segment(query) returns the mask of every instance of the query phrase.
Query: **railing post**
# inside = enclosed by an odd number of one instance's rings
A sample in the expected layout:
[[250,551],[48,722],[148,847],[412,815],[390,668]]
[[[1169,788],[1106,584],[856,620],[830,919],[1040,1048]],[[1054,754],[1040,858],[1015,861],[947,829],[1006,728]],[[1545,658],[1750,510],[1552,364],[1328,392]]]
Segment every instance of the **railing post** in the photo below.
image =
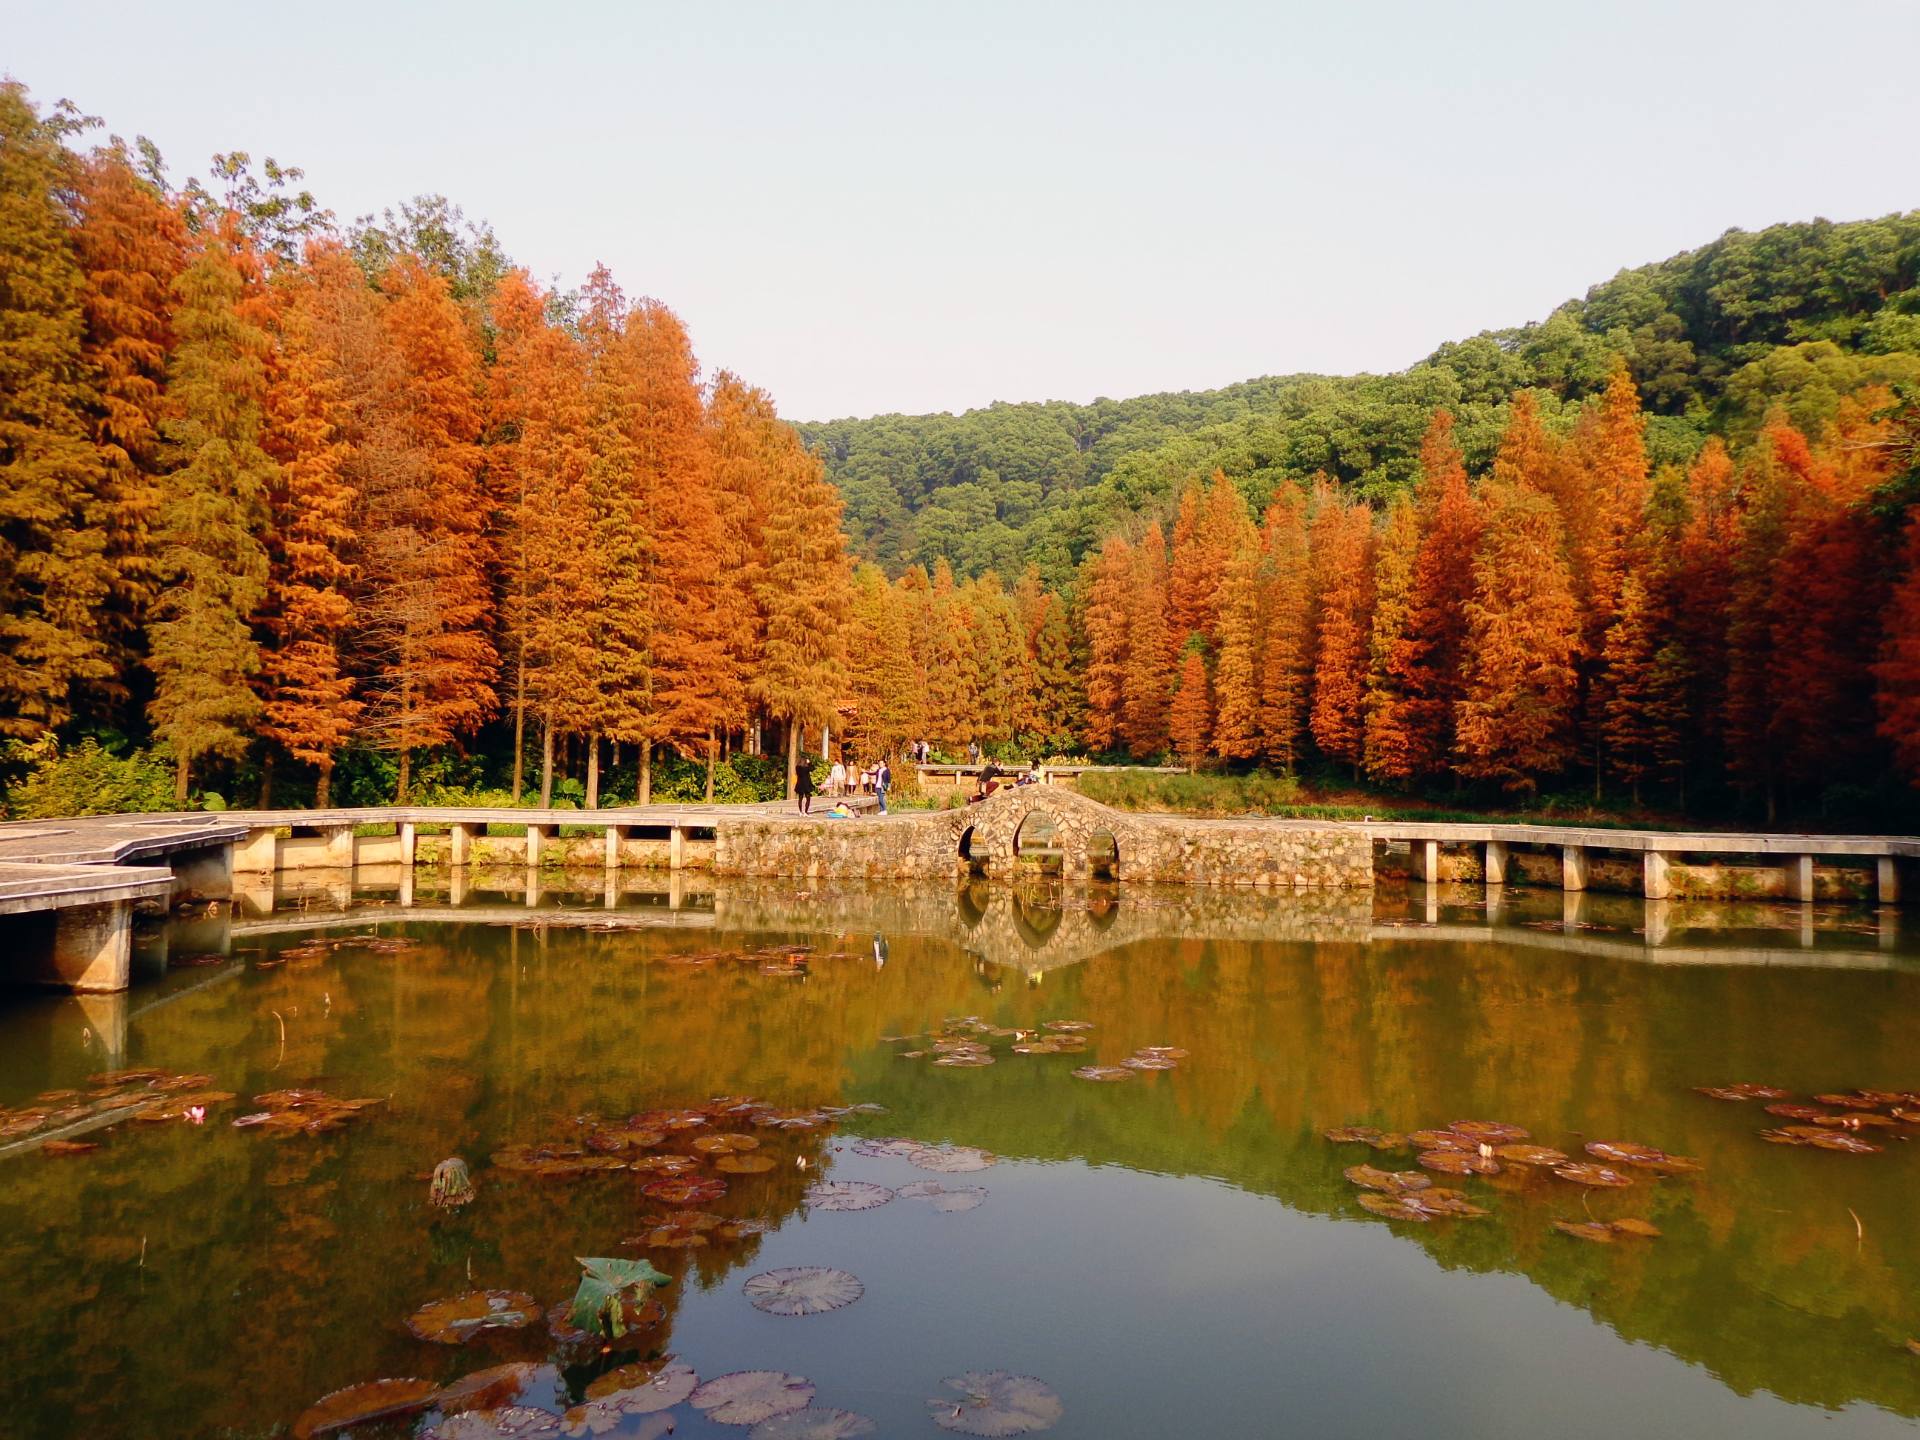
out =
[[1587,888],[1589,872],[1589,856],[1586,847],[1575,845],[1562,846],[1562,889],[1571,892],[1581,892]]

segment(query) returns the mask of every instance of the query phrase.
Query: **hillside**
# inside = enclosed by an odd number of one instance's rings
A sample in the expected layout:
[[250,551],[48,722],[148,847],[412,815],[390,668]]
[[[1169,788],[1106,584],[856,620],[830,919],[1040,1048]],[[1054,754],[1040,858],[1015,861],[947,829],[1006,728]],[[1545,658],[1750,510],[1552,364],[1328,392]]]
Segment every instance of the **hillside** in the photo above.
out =
[[1655,464],[1685,462],[1712,431],[1746,439],[1772,403],[1783,402],[1801,427],[1817,431],[1841,396],[1867,383],[1920,379],[1920,209],[1873,220],[1780,224],[1756,233],[1732,230],[1699,249],[1619,274],[1537,323],[1446,344],[1420,364],[1390,375],[1266,377],[1215,390],[1092,402],[1001,403],[959,415],[885,416],[799,425],[845,497],[849,530],[859,552],[893,570],[945,556],[961,574],[1017,574],[1031,560],[1056,584],[1101,536],[1133,512],[1164,508],[1180,482],[1222,468],[1257,507],[1279,483],[1325,471],[1375,501],[1412,483],[1420,438],[1436,405],[1451,408],[1470,468],[1489,464],[1516,387],[1537,386],[1549,427],[1567,429],[1579,404],[1602,388],[1613,354],[1625,354],[1649,418],[1647,443]]

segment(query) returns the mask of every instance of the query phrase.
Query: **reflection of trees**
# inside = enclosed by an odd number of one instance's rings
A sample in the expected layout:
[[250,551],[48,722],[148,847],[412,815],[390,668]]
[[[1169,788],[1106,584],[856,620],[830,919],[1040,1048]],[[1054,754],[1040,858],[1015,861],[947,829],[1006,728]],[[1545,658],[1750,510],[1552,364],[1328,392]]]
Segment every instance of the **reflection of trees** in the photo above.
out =
[[[966,938],[920,926],[933,904],[953,923],[956,897],[824,894],[810,904],[732,894],[705,934],[443,927],[398,956],[343,952],[197,992],[134,1020],[127,1063],[206,1070],[243,1097],[293,1083],[394,1099],[339,1135],[282,1140],[225,1126],[123,1129],[92,1159],[11,1166],[0,1182],[0,1274],[42,1302],[0,1310],[0,1348],[23,1433],[126,1433],[125,1397],[248,1433],[344,1383],[394,1373],[446,1378],[497,1360],[545,1355],[543,1336],[503,1337],[457,1353],[412,1342],[398,1324],[413,1305],[475,1286],[525,1289],[549,1304],[573,1291],[576,1254],[611,1253],[654,1211],[629,1174],[561,1182],[503,1175],[486,1158],[505,1143],[565,1138],[570,1116],[616,1116],[733,1093],[791,1107],[872,1098],[890,1107],[873,1129],[983,1145],[1007,1155],[1086,1160],[1223,1179],[1311,1213],[1358,1215],[1340,1167],[1374,1155],[1326,1145],[1318,1131],[1345,1121],[1404,1127],[1477,1116],[1510,1120],[1563,1147],[1588,1136],[1642,1140],[1704,1159],[1704,1177],[1587,1201],[1598,1216],[1643,1213],[1667,1233],[1649,1246],[1589,1247],[1551,1232],[1550,1219],[1584,1213],[1580,1195],[1555,1183],[1539,1194],[1486,1184],[1492,1219],[1404,1232],[1446,1267],[1519,1273],[1619,1330],[1710,1367],[1730,1385],[1825,1405],[1861,1400],[1920,1414],[1920,1378],[1890,1346],[1911,1330],[1920,1245],[1907,1214],[1920,1153],[1857,1158],[1777,1150],[1752,1138],[1760,1116],[1692,1094],[1694,1083],[1762,1078],[1801,1089],[1918,1083],[1920,975],[1629,966],[1494,944],[1453,946],[1374,939],[1342,909],[1263,898],[1067,888],[1043,947],[1076,926],[1093,959],[1004,985],[1030,950],[1034,900],[983,886]],[[1097,1022],[1089,1056],[1010,1057],[987,1069],[931,1069],[875,1042],[969,1012],[1010,1027],[1073,1015]],[[764,1176],[732,1177],[722,1213],[789,1216],[819,1169],[822,1136],[755,1131],[783,1162]],[[716,1285],[752,1259],[753,1244],[649,1255],[672,1276],[663,1339],[688,1284]],[[1081,1085],[1064,1072],[1159,1042],[1194,1051],[1181,1070],[1115,1086]],[[816,946],[804,975],[780,979],[738,960],[690,968],[667,955],[779,941]],[[427,1172],[450,1153],[474,1163],[480,1201],[445,1215],[425,1206]],[[891,912],[888,965],[874,969],[871,937]],[[1157,939],[1183,925],[1221,938]]]

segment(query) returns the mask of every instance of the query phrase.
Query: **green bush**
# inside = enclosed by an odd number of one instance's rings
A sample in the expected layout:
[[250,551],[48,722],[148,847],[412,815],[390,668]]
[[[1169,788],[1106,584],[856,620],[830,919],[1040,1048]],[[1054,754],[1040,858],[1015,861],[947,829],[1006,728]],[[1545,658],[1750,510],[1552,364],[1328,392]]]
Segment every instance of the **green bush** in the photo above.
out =
[[[738,754],[716,764],[714,778],[714,802],[726,804],[754,803],[782,798],[785,788],[784,763],[774,758]],[[706,772],[704,763],[669,754],[656,761],[653,774],[652,800],[663,803],[700,803],[705,801]],[[817,766],[816,774],[825,773]]]
[[1290,812],[1299,806],[1300,786],[1296,777],[1261,773],[1238,776],[1158,773],[1144,770],[1090,771],[1078,777],[1079,792],[1113,808],[1136,811],[1164,811],[1200,815],[1271,814]]
[[18,819],[39,819],[122,813],[162,812],[175,809],[173,762],[164,751],[133,750],[124,756],[113,753],[90,737],[63,751],[51,738],[30,745],[15,743],[8,747],[7,759],[14,765],[27,765],[27,773],[11,787],[5,798],[6,815]]

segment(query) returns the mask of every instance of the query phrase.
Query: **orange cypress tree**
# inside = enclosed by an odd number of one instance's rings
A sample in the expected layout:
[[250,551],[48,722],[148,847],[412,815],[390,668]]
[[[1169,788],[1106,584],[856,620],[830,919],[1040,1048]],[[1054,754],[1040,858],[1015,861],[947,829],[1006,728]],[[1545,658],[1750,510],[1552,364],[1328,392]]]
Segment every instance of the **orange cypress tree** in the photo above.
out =
[[1220,591],[1219,648],[1214,677],[1217,712],[1213,739],[1216,752],[1227,759],[1252,759],[1263,753],[1260,675],[1262,635],[1262,596],[1266,587],[1265,554],[1258,532],[1247,522],[1237,536],[1224,573]]
[[396,799],[406,800],[414,752],[472,732],[493,712],[497,656],[490,637],[492,602],[487,499],[479,477],[483,405],[479,363],[470,332],[445,280],[412,255],[404,255],[382,275],[381,327],[392,352],[391,385],[363,448],[362,537],[358,638],[365,674],[363,734],[398,758]]
[[83,356],[94,378],[93,436],[106,476],[94,522],[103,533],[113,573],[113,603],[104,613],[115,675],[107,687],[116,698],[124,698],[124,676],[139,662],[146,613],[156,591],[150,533],[158,510],[163,463],[160,431],[166,362],[172,343],[173,285],[186,262],[185,218],[156,182],[137,173],[123,145],[117,140],[81,162],[76,171],[79,224],[72,230],[75,254],[85,275]]
[[538,718],[542,735],[542,804],[551,803],[555,735],[585,733],[595,686],[595,617],[600,613],[586,478],[590,455],[585,355],[576,339],[547,319],[547,300],[521,269],[501,277],[492,297],[495,361],[489,373],[490,439],[487,475],[499,519],[503,633],[512,685],[514,726],[513,793],[517,803],[524,786],[525,727],[529,709]]
[[1376,599],[1372,619],[1363,750],[1365,770],[1371,778],[1404,783],[1417,773],[1418,755],[1411,732],[1409,700],[1400,661],[1410,639],[1415,568],[1421,540],[1418,516],[1413,502],[1404,496],[1397,496],[1390,505],[1378,545],[1374,571]]
[[1722,701],[1726,769],[1737,788],[1760,795],[1770,824],[1776,815],[1778,770],[1769,732],[1777,701],[1773,647],[1777,605],[1776,568],[1787,543],[1793,499],[1791,477],[1780,457],[1784,447],[1804,442],[1781,410],[1773,413],[1743,457],[1737,480],[1739,494],[1737,532],[1730,568],[1726,636],[1726,678]]
[[1259,724],[1264,756],[1290,774],[1296,765],[1302,732],[1307,725],[1312,659],[1312,558],[1305,516],[1305,496],[1292,486],[1283,486],[1267,511],[1260,538],[1265,557],[1261,598],[1258,678],[1260,690]]
[[762,668],[750,681],[752,696],[788,725],[788,790],[790,795],[797,771],[802,726],[828,724],[842,689],[841,668],[845,658],[845,629],[851,601],[851,586],[839,494],[825,478],[821,463],[789,429],[787,444],[770,476],[765,534],[767,560],[758,598],[766,638]]
[[1372,561],[1372,511],[1363,503],[1345,504],[1323,478],[1317,491],[1311,539],[1313,585],[1317,612],[1314,697],[1309,724],[1317,748],[1328,758],[1359,767],[1364,744],[1374,591]]
[[1128,606],[1128,650],[1123,686],[1122,736],[1132,756],[1143,758],[1165,750],[1169,736],[1168,705],[1174,684],[1177,653],[1169,620],[1166,542],[1159,525],[1151,525],[1135,551]]
[[0,735],[33,739],[69,721],[81,691],[113,679],[101,623],[116,581],[97,514],[107,484],[89,421],[99,402],[85,358],[85,278],[71,247],[65,199],[71,165],[56,123],[42,120],[19,84],[0,78]]
[[1467,607],[1468,645],[1464,669],[1465,688],[1456,719],[1456,753],[1460,772],[1470,778],[1500,781],[1507,790],[1532,790],[1542,776],[1559,772],[1570,759],[1580,617],[1571,587],[1558,512],[1546,494],[1498,477],[1483,490],[1485,527],[1474,567],[1475,592]]
[[1191,770],[1207,752],[1212,732],[1212,709],[1205,657],[1198,643],[1189,643],[1182,662],[1169,716],[1169,730],[1175,751]]
[[1629,571],[1620,589],[1616,616],[1603,644],[1601,679],[1594,698],[1594,716],[1612,771],[1629,784],[1635,804],[1639,802],[1642,782],[1660,769],[1664,751],[1670,749],[1670,738],[1664,733],[1663,716],[1656,714],[1656,656],[1660,642],[1653,600],[1638,571]]
[[1466,639],[1466,605],[1473,592],[1473,559],[1482,532],[1479,508],[1469,488],[1463,457],[1453,438],[1453,417],[1446,410],[1436,411],[1422,445],[1422,470],[1416,493],[1422,536],[1414,564],[1405,630],[1387,657],[1388,672],[1399,689],[1399,702],[1394,716],[1396,741],[1409,777],[1431,777],[1444,771],[1453,752],[1453,714],[1462,694],[1462,668]]
[[267,596],[268,558],[261,542],[275,467],[261,445],[270,337],[241,313],[246,287],[243,244],[229,215],[205,238],[199,253],[176,281],[178,343],[173,357],[163,433],[171,468],[156,521],[156,558],[165,590],[148,633],[155,692],[149,715],[175,757],[177,802],[186,804],[193,767],[208,754],[237,759],[244,755],[260,706],[252,686],[261,658],[250,621]]
[[1112,751],[1123,743],[1125,680],[1128,668],[1130,595],[1134,558],[1132,548],[1122,536],[1111,535],[1081,569],[1081,586],[1088,651],[1086,671],[1086,743],[1093,752]]
[[[278,357],[265,390],[264,448],[278,466],[269,490],[268,594],[260,619],[267,638],[262,651],[262,733],[296,759],[316,767],[316,805],[328,806],[335,755],[350,737],[361,708],[342,651],[353,621],[350,554],[356,539],[345,382],[339,374],[331,327],[340,310],[368,302],[364,276],[337,244],[310,245],[304,266],[287,270],[273,292]],[[271,757],[262,803],[270,803]]]
[[1508,421],[1495,457],[1493,475],[1495,480],[1529,489],[1557,501],[1564,491],[1562,458],[1559,445],[1545,429],[1539,417],[1537,398],[1532,390],[1521,390],[1512,397]]
[[934,737],[946,746],[958,748],[977,738],[972,730],[976,707],[977,672],[972,651],[972,614],[960,595],[950,564],[943,556],[936,561],[927,596],[922,645],[927,681],[927,724]]
[[1884,639],[1875,669],[1877,682],[1876,703],[1880,735],[1891,744],[1895,763],[1910,781],[1920,785],[1920,507],[1911,510],[1905,523],[1899,577],[1890,593]]
[[784,428],[767,393],[722,370],[715,376],[707,404],[708,448],[712,466],[714,506],[717,528],[715,619],[729,658],[717,696],[723,729],[745,728],[748,723],[747,678],[759,665],[765,637],[756,597],[767,560],[764,541],[766,476],[782,452]]
[[1739,546],[1741,512],[1733,462],[1719,436],[1710,437],[1687,471],[1685,505],[1671,562],[1671,593],[1679,599],[1669,618],[1685,679],[1685,733],[1689,738],[1686,768],[1719,769],[1725,763],[1720,752],[1724,701],[1727,693],[1727,637],[1735,561]]
[[1171,536],[1171,563],[1169,572],[1167,604],[1169,627],[1175,646],[1184,646],[1189,635],[1210,633],[1208,622],[1212,603],[1211,586],[1216,580],[1209,575],[1209,541],[1203,530],[1202,509],[1205,492],[1198,480],[1189,479],[1183,488]]

